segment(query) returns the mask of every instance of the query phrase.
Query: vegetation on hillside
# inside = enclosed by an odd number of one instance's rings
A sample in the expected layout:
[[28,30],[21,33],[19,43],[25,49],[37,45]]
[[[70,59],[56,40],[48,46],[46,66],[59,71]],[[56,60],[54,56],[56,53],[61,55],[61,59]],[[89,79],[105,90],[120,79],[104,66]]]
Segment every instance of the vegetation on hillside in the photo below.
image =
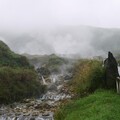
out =
[[87,97],[81,98],[77,100],[75,100],[71,102],[66,105],[61,107],[62,108],[58,110],[55,115],[55,120],[120,120],[120,114],[119,116],[120,110],[120,96],[116,94],[116,93],[112,91],[102,90],[97,90],[95,93]]
[[70,89],[75,93],[79,95],[80,94],[81,94],[86,91],[88,92],[89,91],[93,91],[99,88],[104,87],[104,68],[102,67],[102,63],[100,61],[94,60],[81,60],[75,65],[73,79],[70,83]]
[[60,69],[59,70],[60,66],[61,66],[68,63],[67,59],[60,57],[54,54],[52,54],[50,55],[36,56],[32,56],[28,55],[30,56],[26,55],[32,65],[36,65],[40,67],[43,66],[48,69],[50,69],[48,70],[52,73],[57,73],[61,71],[59,71]]
[[19,67],[30,67],[30,65],[27,59],[26,58],[26,57],[16,54],[12,51],[10,49],[4,42],[0,41],[0,66],[4,66]]
[[40,94],[44,92],[45,88],[45,86],[42,86],[38,80],[37,81],[38,77],[34,69],[30,65],[26,57],[16,54],[10,50],[10,49],[6,44],[1,41],[0,42],[0,103],[7,103],[21,100],[25,98],[35,97],[40,96]]
[[47,69],[48,67],[50,71],[55,73],[60,72],[59,70],[60,66],[61,66],[66,63],[68,63],[66,62],[68,61],[63,58],[57,56],[53,54],[54,55],[51,55],[49,59],[47,65],[46,63]]

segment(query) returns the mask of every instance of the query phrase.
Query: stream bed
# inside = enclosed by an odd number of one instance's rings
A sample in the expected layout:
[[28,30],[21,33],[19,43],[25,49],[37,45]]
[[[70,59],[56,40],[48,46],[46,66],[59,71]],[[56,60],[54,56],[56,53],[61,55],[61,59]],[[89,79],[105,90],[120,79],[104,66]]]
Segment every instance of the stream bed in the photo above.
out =
[[55,83],[55,82],[48,85],[48,91],[43,95],[40,98],[36,99],[26,99],[21,102],[16,102],[12,104],[6,105],[1,105],[0,108],[0,120],[54,120],[54,113],[59,106],[60,106],[61,102],[66,100],[71,99],[72,96],[68,93],[66,88],[64,86],[64,82],[61,82],[61,84]]

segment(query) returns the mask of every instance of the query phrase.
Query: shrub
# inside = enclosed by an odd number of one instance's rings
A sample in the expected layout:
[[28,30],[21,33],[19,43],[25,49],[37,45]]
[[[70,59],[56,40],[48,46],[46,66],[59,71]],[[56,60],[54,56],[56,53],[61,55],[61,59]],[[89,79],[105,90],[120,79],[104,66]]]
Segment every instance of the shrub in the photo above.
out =
[[5,67],[1,67],[0,70],[0,103],[8,103],[10,102],[22,100],[22,99],[32,97],[37,97],[42,93],[44,92],[45,88],[45,86],[42,86],[39,81],[36,80],[37,76],[36,72],[32,69],[17,68]]
[[72,79],[70,87],[72,91],[78,94],[83,92],[84,91],[93,91],[98,88],[101,87],[103,87],[104,73],[104,68],[102,66],[101,62],[94,60],[83,60],[81,61],[75,65],[73,80]]

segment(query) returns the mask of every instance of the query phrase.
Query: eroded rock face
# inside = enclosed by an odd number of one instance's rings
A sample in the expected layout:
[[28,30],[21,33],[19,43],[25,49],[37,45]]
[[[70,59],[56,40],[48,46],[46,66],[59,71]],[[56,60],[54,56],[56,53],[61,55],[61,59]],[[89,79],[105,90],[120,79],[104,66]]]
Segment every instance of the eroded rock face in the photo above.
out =
[[115,88],[116,84],[116,79],[119,75],[118,70],[118,65],[116,60],[111,52],[108,52],[108,58],[104,61],[105,73],[105,86],[108,88]]

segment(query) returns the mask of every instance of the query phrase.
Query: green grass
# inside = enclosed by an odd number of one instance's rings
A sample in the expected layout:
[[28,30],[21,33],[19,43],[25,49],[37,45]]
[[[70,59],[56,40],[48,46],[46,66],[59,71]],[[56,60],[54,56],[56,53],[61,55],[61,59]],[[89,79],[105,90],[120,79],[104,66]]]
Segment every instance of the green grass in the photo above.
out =
[[82,98],[78,100],[73,101],[70,103],[62,107],[56,112],[55,116],[55,120],[120,120],[120,95],[117,95],[117,93],[112,91],[102,90],[98,90],[94,94],[87,96],[89,97]]

